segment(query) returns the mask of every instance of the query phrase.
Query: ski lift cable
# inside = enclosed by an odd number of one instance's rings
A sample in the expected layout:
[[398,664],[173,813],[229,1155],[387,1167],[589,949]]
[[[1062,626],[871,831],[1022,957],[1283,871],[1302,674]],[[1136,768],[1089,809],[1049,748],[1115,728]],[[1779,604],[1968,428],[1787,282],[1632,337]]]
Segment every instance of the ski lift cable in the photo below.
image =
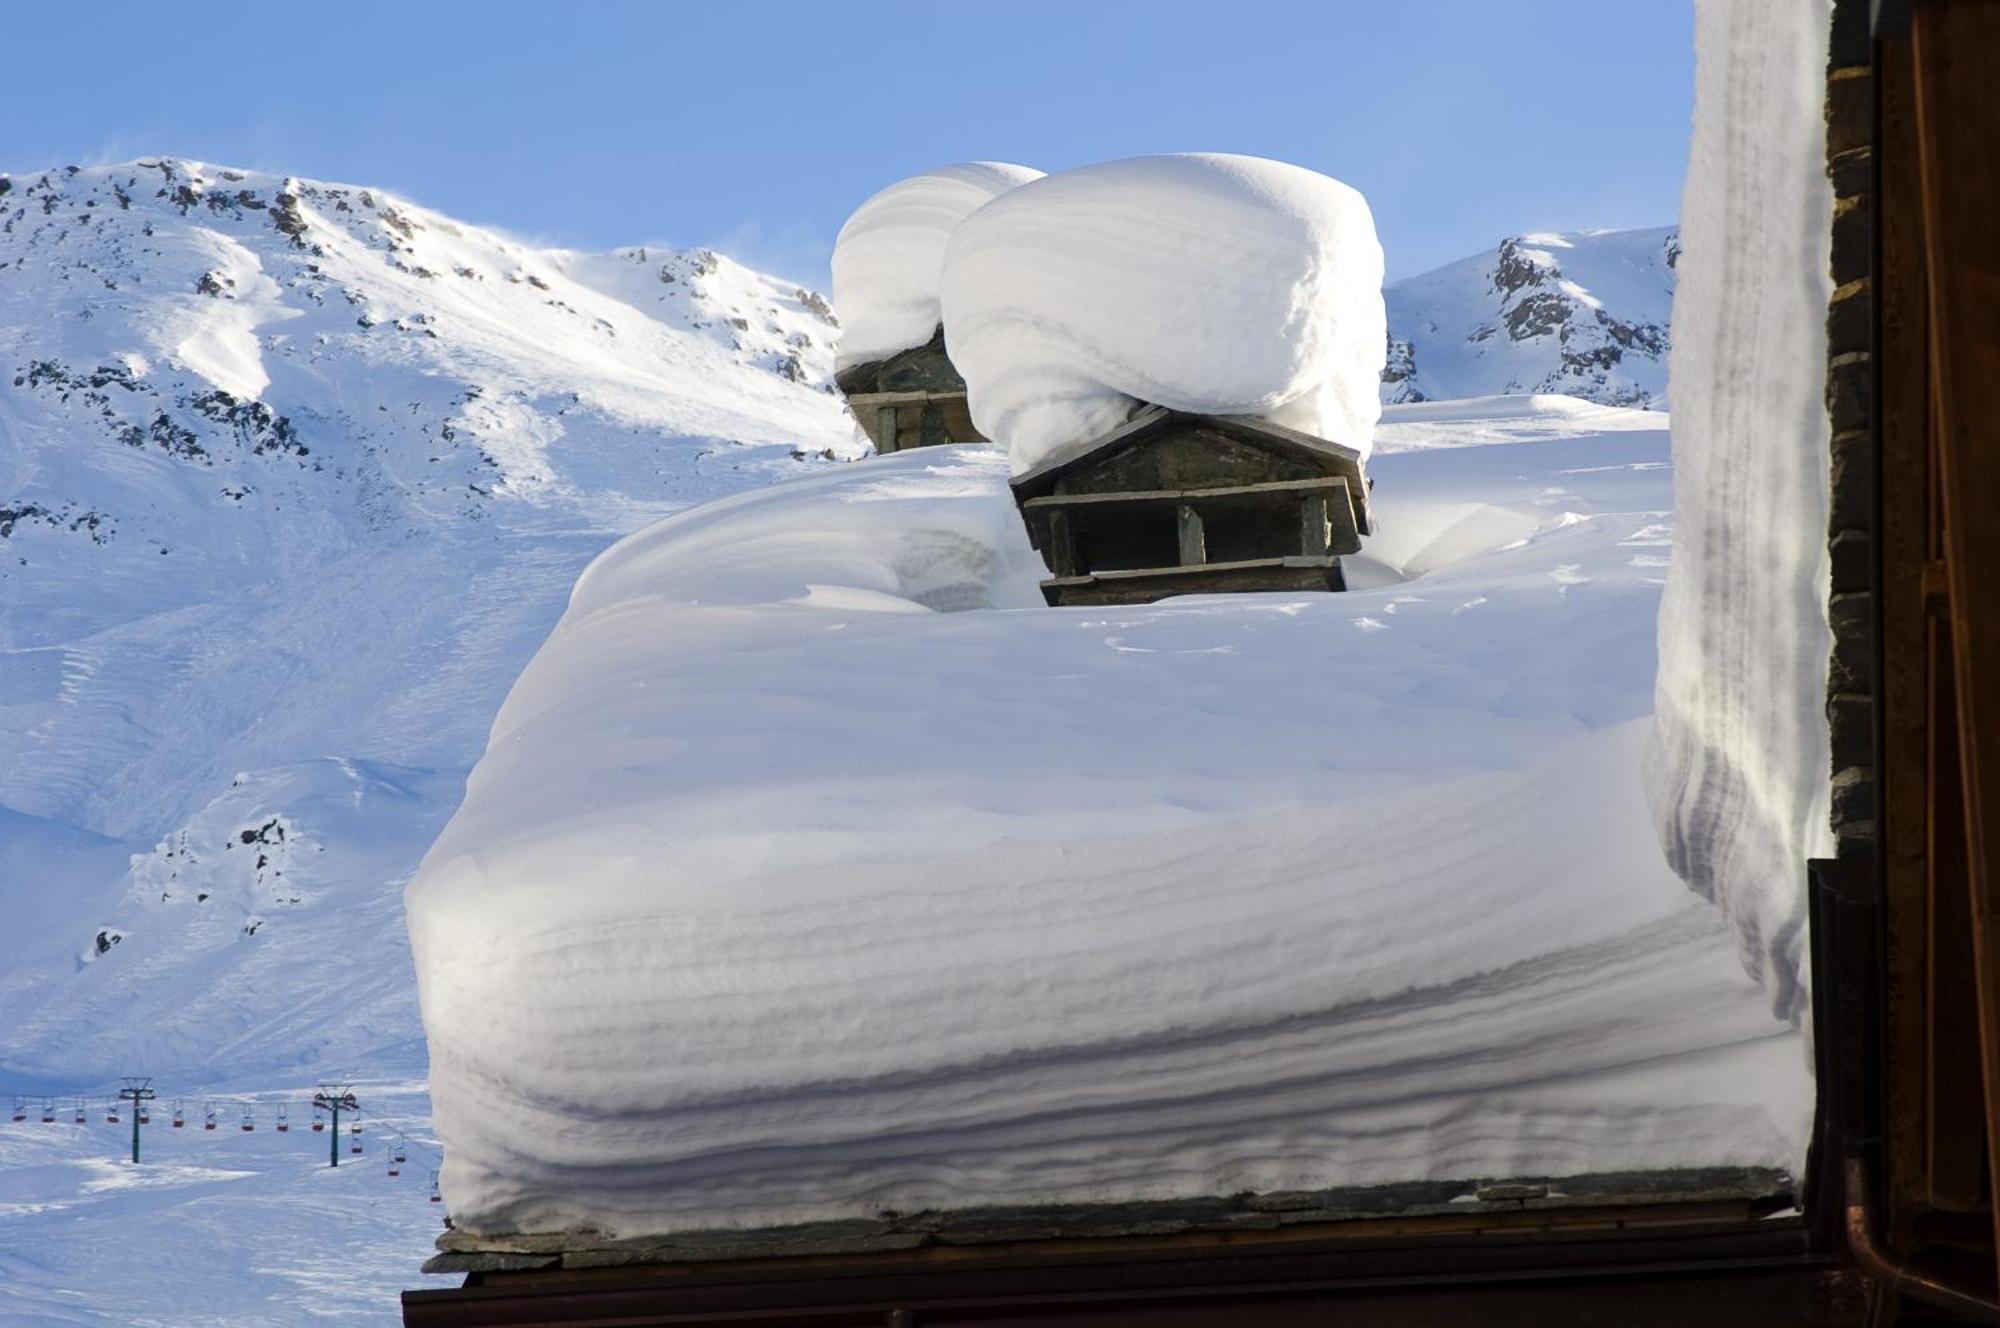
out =
[[[0,1086],[0,1097],[11,1097],[14,1105],[13,1119],[26,1123],[31,1117],[35,1100],[42,1102],[40,1120],[50,1124],[62,1113],[56,1104],[66,1098],[70,1100],[69,1116],[77,1123],[87,1123],[89,1104],[101,1099],[108,1123],[122,1123],[125,1110],[137,1110],[144,1124],[150,1121],[151,1103],[125,1104],[112,1084],[102,1083],[53,1094],[42,1088]],[[241,1106],[245,1115],[253,1119],[258,1108],[271,1108],[277,1121],[288,1123],[293,1104],[314,1117],[315,1128],[324,1131],[324,1113],[314,1098],[300,1090],[254,1091],[217,1095],[203,1099],[204,1125],[214,1130],[224,1107]],[[376,1128],[390,1134],[407,1159],[413,1154],[441,1165],[444,1156],[441,1146],[413,1137],[399,1127],[378,1121]],[[186,1097],[175,1098],[168,1119],[184,1122],[189,1111]],[[350,1124],[350,1137],[368,1132],[359,1121]],[[363,1108],[359,1103],[343,1107],[343,1113],[361,1114]]]

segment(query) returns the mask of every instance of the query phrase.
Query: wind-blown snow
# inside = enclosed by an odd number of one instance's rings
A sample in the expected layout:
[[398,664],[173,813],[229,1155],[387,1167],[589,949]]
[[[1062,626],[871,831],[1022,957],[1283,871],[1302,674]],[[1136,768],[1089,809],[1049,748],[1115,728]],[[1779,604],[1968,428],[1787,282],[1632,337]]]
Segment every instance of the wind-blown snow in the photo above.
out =
[[962,219],[998,195],[1043,175],[1033,168],[998,162],[969,162],[940,168],[894,183],[868,198],[848,219],[837,236],[831,262],[834,299],[844,321],[836,360],[842,369],[928,343],[940,325],[939,284],[947,240]]
[[1314,171],[1266,159],[1222,154],[1185,154],[1113,161],[1046,176],[1001,196],[961,222],[946,249],[942,301],[948,350],[967,383],[972,418],[983,434],[1008,446],[1016,473],[1118,424],[1141,401],[1189,411],[1266,417],[1366,452],[1379,411],[1379,384],[1386,342],[1382,294],[1383,257],[1367,204],[1358,191]]
[[1385,530],[1350,567],[1351,594],[1199,597],[1117,609],[1046,610],[997,448],[928,448],[712,504],[629,537],[591,565],[559,625],[504,704],[465,801],[407,892],[453,1220],[475,1232],[590,1226],[621,1233],[861,1215],[884,1209],[1155,1197],[1324,1185],[1730,1162],[1796,1166],[1811,1105],[1796,1039],[1733,961],[1722,922],[1666,870],[1638,781],[1660,579],[1673,525],[1659,415],[1511,399],[1388,413],[1376,466]]
[[1778,1015],[1800,1020],[1807,1005],[1805,860],[1830,852],[1828,735],[1823,707],[1831,639],[1827,621],[1828,420],[1823,402],[1831,189],[1824,173],[1824,81],[1830,6],[1703,0],[1697,7],[1697,110],[1681,227],[1685,246],[1672,332],[1673,430],[1679,534],[1660,619],[1660,674],[1647,787],[1674,868],[1727,913],[1748,970],[1763,980]]

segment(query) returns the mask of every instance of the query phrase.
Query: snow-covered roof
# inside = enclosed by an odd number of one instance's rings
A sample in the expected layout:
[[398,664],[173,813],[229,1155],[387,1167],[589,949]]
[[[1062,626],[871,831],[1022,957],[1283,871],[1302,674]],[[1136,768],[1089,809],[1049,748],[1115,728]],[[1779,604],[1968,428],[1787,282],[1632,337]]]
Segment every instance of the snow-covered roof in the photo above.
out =
[[843,325],[836,366],[844,369],[927,343],[940,325],[939,280],[947,238],[963,218],[997,196],[1043,174],[1031,168],[1002,162],[977,161],[940,167],[891,184],[865,200],[846,221],[837,236],[832,259],[833,297]]
[[1224,154],[1180,154],[1107,162],[1042,177],[996,199],[957,225],[945,254],[942,302],[948,351],[968,385],[973,418],[983,434],[1008,446],[1017,470],[1030,470],[1056,449],[1114,428],[1139,401],[1203,414],[1264,416],[1366,452],[1377,415],[1386,334],[1381,290],[1383,259],[1367,203],[1355,189],[1314,171],[1262,158]]

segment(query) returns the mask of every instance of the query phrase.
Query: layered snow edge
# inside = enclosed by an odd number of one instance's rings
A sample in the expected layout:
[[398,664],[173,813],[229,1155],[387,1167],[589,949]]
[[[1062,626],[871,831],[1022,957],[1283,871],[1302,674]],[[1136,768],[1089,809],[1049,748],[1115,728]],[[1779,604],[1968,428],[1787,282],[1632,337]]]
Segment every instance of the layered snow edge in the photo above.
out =
[[1728,915],[1745,967],[1763,982],[1778,1016],[1803,1021],[1808,1008],[1805,862],[1831,853],[1829,736],[1824,708],[1832,637],[1828,622],[1828,420],[1824,400],[1832,190],[1825,174],[1824,86],[1831,6],[1823,0],[1777,5],[1757,0],[1704,0],[1696,7],[1697,91],[1671,359],[1676,509],[1680,525],[1661,609],[1656,721],[1647,759],[1647,788],[1666,854],[1677,872]]
[[[1446,1178],[1720,1164],[1796,1167],[1808,1115],[1799,1048],[1731,957],[1720,921],[1661,865],[1637,780],[1666,502],[1658,415],[1529,402],[1416,409],[1383,430],[1397,452],[1376,459],[1404,506],[1345,596],[1197,598],[1094,614],[1043,610],[998,448],[927,449],[710,505],[630,537],[598,560],[503,709],[464,803],[407,891],[453,1220],[468,1234],[595,1229],[628,1235],[868,1216],[891,1210],[1123,1200]],[[1325,710],[1336,678],[1342,742],[1295,719]],[[1492,655],[1512,641],[1534,664]],[[1465,693],[1468,668],[1494,683]]]

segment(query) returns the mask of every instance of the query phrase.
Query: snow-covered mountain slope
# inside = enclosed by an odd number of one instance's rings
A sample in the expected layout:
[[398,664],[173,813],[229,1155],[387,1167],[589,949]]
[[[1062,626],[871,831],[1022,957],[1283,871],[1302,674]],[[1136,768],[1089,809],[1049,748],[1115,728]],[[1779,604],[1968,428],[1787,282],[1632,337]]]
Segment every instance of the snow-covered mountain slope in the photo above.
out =
[[1679,249],[1677,228],[1530,234],[1507,238],[1492,252],[1475,255],[1388,286],[1384,291],[1389,327],[1389,352],[1381,389],[1385,404],[1521,393],[1566,394],[1606,404],[1664,409],[1669,321]]
[[451,809],[504,692],[560,611],[579,568],[619,535],[691,502],[805,470],[861,449],[830,381],[836,323],[824,299],[707,253],[630,249],[602,255],[542,250],[371,190],[164,159],[0,178],[0,894],[10,919],[0,957],[0,1080],[79,1087],[120,1072],[334,1062],[376,1073],[422,1072],[397,889]]

